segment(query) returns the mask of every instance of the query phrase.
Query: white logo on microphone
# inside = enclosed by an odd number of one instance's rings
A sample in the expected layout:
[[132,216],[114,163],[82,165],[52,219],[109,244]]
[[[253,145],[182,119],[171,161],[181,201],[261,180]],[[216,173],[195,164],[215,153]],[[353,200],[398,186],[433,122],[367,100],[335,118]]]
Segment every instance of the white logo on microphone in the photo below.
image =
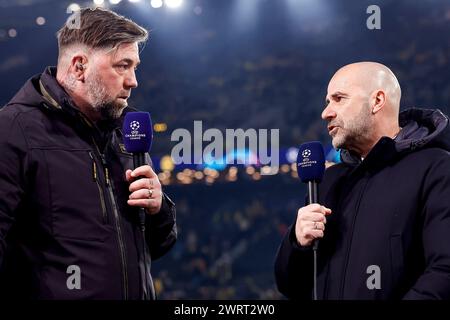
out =
[[134,120],[130,122],[131,133],[125,133],[125,137],[128,139],[135,140],[139,140],[146,137],[145,126],[144,128],[144,132],[139,133],[138,129],[140,128],[140,124],[139,121],[135,120]]
[[308,157],[311,156],[311,150],[309,149],[305,149],[302,153],[303,159],[304,157],[303,161],[307,161],[309,160]]
[[130,127],[133,131],[137,131],[140,127],[140,123],[137,121],[133,121],[130,123]]

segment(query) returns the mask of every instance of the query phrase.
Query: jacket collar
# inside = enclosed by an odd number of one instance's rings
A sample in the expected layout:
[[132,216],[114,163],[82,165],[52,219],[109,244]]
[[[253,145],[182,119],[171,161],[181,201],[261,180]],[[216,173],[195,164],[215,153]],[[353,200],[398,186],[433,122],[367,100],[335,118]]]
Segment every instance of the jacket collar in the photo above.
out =
[[431,147],[435,147],[450,151],[450,136],[449,119],[439,110],[414,108],[410,108],[400,113],[399,118],[399,123],[402,128],[396,138],[382,137],[375,145],[368,154],[364,160],[361,160],[360,156],[348,150],[341,150],[341,161],[350,166],[357,166],[371,170],[376,170],[385,166],[399,157],[419,149]]
[[51,107],[55,111],[61,111],[66,113],[81,120],[90,127],[95,127],[101,131],[111,131],[121,126],[125,114],[134,109],[127,107],[124,111],[119,119],[109,120],[100,120],[95,124],[86,117],[77,107],[70,96],[58,82],[56,76],[57,68],[51,66],[46,68],[39,79],[39,85],[42,97],[47,103],[47,107]]

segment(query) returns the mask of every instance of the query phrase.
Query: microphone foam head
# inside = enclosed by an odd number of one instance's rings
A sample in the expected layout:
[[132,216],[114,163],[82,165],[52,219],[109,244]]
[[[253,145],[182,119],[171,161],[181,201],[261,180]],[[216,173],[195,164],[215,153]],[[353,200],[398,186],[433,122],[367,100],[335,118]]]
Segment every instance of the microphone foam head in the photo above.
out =
[[123,124],[123,138],[126,150],[130,153],[144,153],[149,151],[151,146],[153,136],[152,125],[150,115],[148,112],[128,112],[125,116]]
[[324,151],[323,147],[321,143],[317,141],[313,141],[305,143],[300,146],[299,151],[297,158],[297,169],[298,175],[302,182],[307,182],[312,181],[321,182],[325,169],[325,158]]

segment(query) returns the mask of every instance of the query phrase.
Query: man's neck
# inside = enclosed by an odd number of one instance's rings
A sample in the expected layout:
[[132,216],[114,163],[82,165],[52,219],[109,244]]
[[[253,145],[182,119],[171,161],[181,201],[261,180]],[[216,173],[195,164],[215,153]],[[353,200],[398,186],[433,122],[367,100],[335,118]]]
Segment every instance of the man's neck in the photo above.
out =
[[95,123],[99,120],[101,119],[101,114],[93,109],[91,105],[88,104],[82,96],[72,91],[68,88],[62,83],[60,81],[60,84],[64,89],[70,97],[75,107],[81,111],[91,122]]
[[402,129],[402,128],[398,126],[388,130],[390,131],[385,133],[387,134],[381,134],[377,136],[377,139],[374,139],[372,143],[370,144],[369,148],[364,149],[366,150],[361,150],[359,153],[362,160],[367,157],[368,154],[372,149],[378,142],[382,137],[388,137],[394,140]]

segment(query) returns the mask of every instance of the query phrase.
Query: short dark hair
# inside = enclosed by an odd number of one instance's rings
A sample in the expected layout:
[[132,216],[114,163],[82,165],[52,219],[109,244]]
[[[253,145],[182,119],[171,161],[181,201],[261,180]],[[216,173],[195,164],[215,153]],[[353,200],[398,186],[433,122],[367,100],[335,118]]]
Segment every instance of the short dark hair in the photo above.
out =
[[59,52],[63,51],[66,47],[77,44],[81,44],[93,49],[100,49],[115,48],[124,43],[132,43],[136,42],[139,44],[145,43],[148,37],[148,31],[134,22],[110,10],[99,8],[92,9],[90,8],[84,8],[75,13],[71,16],[79,18],[79,23],[76,27],[70,26],[69,22],[71,17],[57,33],[58,44]]

